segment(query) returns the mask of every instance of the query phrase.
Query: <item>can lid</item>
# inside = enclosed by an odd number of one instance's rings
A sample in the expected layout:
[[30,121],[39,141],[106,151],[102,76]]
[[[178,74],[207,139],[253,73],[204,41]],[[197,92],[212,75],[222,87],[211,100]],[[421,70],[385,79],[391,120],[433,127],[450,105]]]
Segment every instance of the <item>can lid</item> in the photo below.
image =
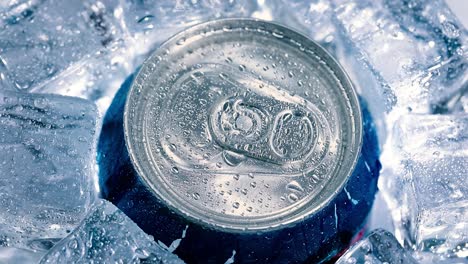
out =
[[320,46],[306,37],[287,28],[273,23],[249,19],[228,19],[207,22],[192,27],[176,35],[161,46],[143,65],[133,83],[127,99],[124,116],[125,139],[131,159],[143,181],[159,199],[177,213],[206,226],[232,232],[268,230],[295,223],[320,210],[340,192],[354,168],[361,147],[362,121],[357,96],[347,76],[335,60]]

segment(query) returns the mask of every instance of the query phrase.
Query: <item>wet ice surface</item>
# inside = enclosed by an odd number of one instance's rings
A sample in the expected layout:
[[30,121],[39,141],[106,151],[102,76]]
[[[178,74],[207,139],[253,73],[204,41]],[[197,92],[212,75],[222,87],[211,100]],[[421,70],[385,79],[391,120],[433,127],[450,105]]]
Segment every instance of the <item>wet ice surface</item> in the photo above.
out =
[[171,264],[183,264],[183,261],[156,243],[153,238],[147,235],[121,211],[109,202],[100,199],[93,207],[78,228],[77,228],[67,237],[55,245],[40,262],[41,264],[50,263],[120,263]]
[[46,253],[42,251],[38,252],[35,251],[16,248],[8,247],[0,247],[0,263],[11,264],[17,264],[34,263],[38,263],[43,255]]
[[333,1],[336,6],[335,15],[343,35],[351,40],[354,48],[361,56],[360,61],[368,66],[381,86],[381,97],[389,109],[393,107],[410,108],[414,111],[425,112],[433,105],[438,103],[456,90],[461,88],[459,81],[464,81],[467,59],[466,51],[461,47],[466,44],[466,30],[461,28],[443,1],[433,1],[430,5],[421,1],[360,1],[339,0]]
[[386,263],[399,264],[416,264],[416,262],[409,252],[408,252],[402,247],[391,233],[382,229],[378,229],[373,231],[364,239],[355,244],[335,263],[340,264],[356,264],[360,263],[373,264],[382,264]]
[[47,250],[56,242],[67,235],[83,218],[95,196],[94,180],[95,174],[95,148],[97,110],[92,102],[77,98],[49,95],[0,91],[0,207],[0,246],[40,250]]
[[283,18],[294,13],[295,17],[289,24],[304,30],[314,39],[323,45],[337,57],[351,76],[362,96],[366,98],[377,121],[380,137],[384,143],[386,128],[385,119],[391,123],[401,115],[410,112],[427,113],[433,111],[445,110],[447,102],[458,93],[467,81],[466,67],[467,63],[466,39],[466,30],[457,20],[442,0],[434,1],[429,4],[424,1],[389,1],[385,0],[371,1],[338,0],[330,1],[315,1],[310,4],[306,1],[293,1],[283,0],[289,10],[280,12]]
[[4,10],[2,19],[0,23],[0,44],[2,52],[1,63],[4,83],[12,89],[29,90],[35,86],[39,86],[48,81],[64,70],[75,65],[79,61],[105,48],[110,47],[122,36],[122,31],[115,22],[109,20],[115,20],[112,15],[106,14],[105,5],[94,4],[89,1],[61,1],[51,0],[49,1],[31,1],[24,4],[14,5],[10,10]]
[[77,96],[95,101],[98,105],[99,109],[108,102],[118,86],[133,68],[131,57],[132,52],[124,53],[126,46],[124,40],[128,39],[126,29],[121,23],[122,13],[117,1],[109,1],[103,2],[74,0],[65,2],[52,0],[44,1],[11,1],[9,7],[0,12],[0,49],[3,53],[0,57],[0,89],[5,89],[53,93],[72,96]]
[[128,75],[147,57],[148,53],[158,47],[160,43],[181,30],[202,21],[223,17],[240,17],[249,16],[256,8],[256,4],[251,1],[122,1],[117,0],[95,1],[87,1],[75,0],[63,2],[54,0],[38,1],[12,1],[8,4],[4,3],[0,8],[0,75],[0,89],[15,89],[58,94],[81,97],[95,101],[101,113],[107,109],[116,90]]
[[439,255],[441,260],[450,258],[457,259],[462,259],[468,256],[468,188],[467,184],[468,166],[468,115],[464,113],[453,115],[409,115],[402,118],[395,126],[392,145],[394,147],[392,155],[392,166],[384,174],[388,175],[380,183],[382,189],[390,197],[392,213],[400,233],[399,234],[409,246],[419,251],[431,252]]

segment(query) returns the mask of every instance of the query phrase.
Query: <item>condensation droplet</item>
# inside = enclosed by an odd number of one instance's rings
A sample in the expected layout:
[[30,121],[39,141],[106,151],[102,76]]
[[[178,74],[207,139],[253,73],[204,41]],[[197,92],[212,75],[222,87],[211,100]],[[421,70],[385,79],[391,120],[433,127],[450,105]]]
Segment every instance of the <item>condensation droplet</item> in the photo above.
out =
[[291,192],[288,196],[288,200],[292,203],[296,202],[299,198],[296,194],[292,193]]

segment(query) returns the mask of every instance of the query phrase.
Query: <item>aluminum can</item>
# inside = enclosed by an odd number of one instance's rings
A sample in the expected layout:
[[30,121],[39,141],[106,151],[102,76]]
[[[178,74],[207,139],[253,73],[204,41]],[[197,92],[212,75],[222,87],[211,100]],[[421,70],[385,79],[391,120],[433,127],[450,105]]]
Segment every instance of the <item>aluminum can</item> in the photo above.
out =
[[375,128],[364,101],[358,97],[347,75],[335,60],[315,42],[290,29],[270,22],[248,19],[228,19],[211,21],[194,26],[174,36],[166,42],[145,61],[135,76],[131,75],[121,87],[105,117],[99,143],[100,186],[103,196],[114,203],[148,233],[167,245],[185,235],[175,252],[188,263],[223,263],[229,259],[235,263],[317,263],[327,261],[347,247],[352,239],[364,226],[377,189],[377,180],[380,168],[378,143]]

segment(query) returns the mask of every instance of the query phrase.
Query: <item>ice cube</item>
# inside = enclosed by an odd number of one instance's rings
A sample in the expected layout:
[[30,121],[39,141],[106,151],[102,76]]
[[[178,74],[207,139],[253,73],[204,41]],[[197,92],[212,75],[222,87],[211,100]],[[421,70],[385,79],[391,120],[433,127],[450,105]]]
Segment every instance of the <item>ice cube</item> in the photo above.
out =
[[0,33],[0,46],[4,51],[0,58],[0,88],[23,89],[41,93],[55,93],[68,96],[75,96],[95,101],[101,114],[105,112],[118,88],[128,75],[132,73],[160,43],[186,27],[207,20],[215,18],[240,17],[250,16],[258,6],[253,2],[245,0],[224,2],[212,1],[121,1],[117,0],[91,1],[81,1],[75,0],[68,2],[51,0],[17,5],[20,6],[5,14],[6,20],[0,26],[5,31]]
[[99,200],[81,224],[68,236],[53,247],[41,261],[40,264],[51,263],[155,263],[162,263],[169,264],[184,263],[177,256],[171,253],[157,244],[152,237],[146,234],[122,212],[109,202],[103,200]]
[[[468,113],[468,81],[463,85],[463,88],[459,91],[450,97],[445,100],[440,102],[439,104],[435,106],[434,111],[435,113],[442,114],[453,113],[457,113],[461,112]],[[468,75],[467,74],[467,78],[468,80]]]
[[411,255],[411,253],[402,248],[402,247],[391,233],[382,229],[376,229],[369,234],[366,238],[356,243],[335,263],[338,264],[356,264],[360,263],[373,264],[393,263],[406,264],[415,264],[417,263]]
[[380,229],[390,230],[394,230],[393,222],[390,216],[390,211],[383,196],[382,192],[379,191],[376,195],[369,217],[369,219],[367,223],[367,227],[369,230]]
[[397,228],[396,233],[405,244],[420,251],[438,254],[440,260],[449,259],[462,259],[468,257],[468,187],[466,183],[468,179],[468,114],[461,113],[454,115],[409,115],[404,117],[396,124],[390,145],[395,147],[382,158],[388,167],[382,174],[379,184],[380,188],[388,199]]
[[384,144],[387,134],[387,122],[391,124],[403,114],[410,112],[419,113],[430,113],[442,105],[462,88],[466,80],[468,57],[466,50],[468,41],[466,29],[457,20],[443,0],[436,0],[428,4],[423,1],[389,0],[335,0],[331,1],[317,0],[312,1],[290,0],[282,0],[276,3],[277,7],[273,8],[274,19],[305,33],[328,49],[339,61],[350,76],[358,92],[368,101],[370,109],[375,119],[380,141]]
[[413,112],[422,113],[428,113],[432,107],[460,88],[466,75],[467,61],[468,56],[466,50],[468,41],[466,31],[442,0],[432,1],[430,5],[422,1],[409,1],[399,0],[393,1],[381,0],[377,1],[333,0],[336,21],[342,34],[352,46],[351,53],[364,67],[353,69],[358,70],[371,71],[375,78],[380,84],[380,98],[386,103],[389,110],[396,107],[401,111],[408,109]]
[[336,56],[339,55],[337,49],[342,49],[347,45],[337,38],[337,26],[334,20],[334,7],[329,0],[302,1],[304,0],[281,0],[272,6],[273,11],[274,21],[281,22],[286,25],[307,34],[307,36],[321,44],[325,48]]
[[198,23],[214,19],[237,17],[251,17],[254,12],[258,9],[256,2],[247,0],[225,1],[197,0],[199,1],[165,1],[152,0],[148,1],[121,1],[122,12],[126,27],[134,42],[132,46],[137,53],[136,61],[135,64],[139,65],[147,57],[147,53],[155,49],[159,44],[180,31],[188,27]]
[[37,251],[21,249],[17,248],[5,247],[0,247],[0,263],[3,264],[19,264],[38,263],[43,255],[44,255],[44,251]]
[[97,56],[104,50],[114,48],[125,33],[119,25],[113,14],[114,8],[118,7],[118,1],[106,1],[106,5],[102,2],[74,0],[69,1],[49,0],[47,1],[31,1],[14,5],[2,14],[2,20],[0,20],[0,71],[4,87],[9,85],[11,89],[28,90],[35,86],[41,86],[59,73],[71,67],[80,67],[76,63],[86,57]]
[[95,151],[97,110],[93,103],[83,99],[51,95],[0,91],[0,246],[39,250],[47,250],[56,242],[76,226],[86,214],[96,195],[95,181],[96,173]]

